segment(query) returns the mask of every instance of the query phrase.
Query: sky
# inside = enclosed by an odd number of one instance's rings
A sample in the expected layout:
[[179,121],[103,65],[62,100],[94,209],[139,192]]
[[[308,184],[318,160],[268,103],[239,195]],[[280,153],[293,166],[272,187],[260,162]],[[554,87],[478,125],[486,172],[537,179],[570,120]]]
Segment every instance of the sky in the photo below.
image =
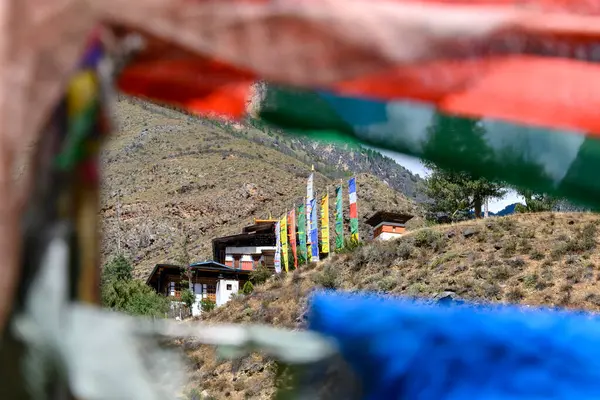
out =
[[[420,159],[399,153],[374,147],[371,148],[392,159],[413,173],[424,177],[428,175],[429,171],[422,163]],[[509,205],[518,202],[523,202],[523,198],[511,189],[504,198],[489,200],[489,212],[497,212]]]

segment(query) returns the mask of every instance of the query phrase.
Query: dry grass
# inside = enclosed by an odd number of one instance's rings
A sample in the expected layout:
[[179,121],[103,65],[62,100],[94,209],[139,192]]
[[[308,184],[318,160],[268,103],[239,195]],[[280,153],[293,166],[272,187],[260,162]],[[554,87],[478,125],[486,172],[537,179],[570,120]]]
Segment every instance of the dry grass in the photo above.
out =
[[[395,241],[373,243],[357,248],[353,253],[334,255],[322,263],[289,274],[281,279],[270,279],[250,296],[238,297],[210,315],[209,320],[215,322],[265,323],[295,329],[304,327],[303,315],[307,297],[311,291],[320,287],[333,287],[345,290],[366,290],[399,295],[430,297],[445,291],[453,291],[463,298],[475,301],[507,302],[586,309],[600,311],[600,270],[595,266],[600,265],[600,256],[595,249],[598,236],[595,227],[600,221],[600,216],[591,214],[546,214],[520,215],[434,227],[415,231]],[[197,383],[204,388],[222,393],[221,386],[230,393],[231,398],[269,398],[273,390],[272,363],[267,362],[263,371],[252,375],[246,373],[209,375]],[[196,374],[215,370],[210,360]],[[477,233],[467,238],[461,233],[471,227]],[[199,355],[211,359],[207,349],[201,349]],[[260,364],[264,360],[258,355],[253,355],[251,359]],[[225,363],[223,369],[231,368],[231,363]]]

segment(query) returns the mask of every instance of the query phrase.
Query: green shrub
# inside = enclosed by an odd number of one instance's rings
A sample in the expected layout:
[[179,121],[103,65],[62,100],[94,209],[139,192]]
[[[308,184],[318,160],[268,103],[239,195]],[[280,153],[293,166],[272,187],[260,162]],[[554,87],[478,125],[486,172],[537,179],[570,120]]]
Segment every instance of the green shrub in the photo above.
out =
[[531,229],[525,229],[518,233],[518,235],[519,237],[525,239],[531,239],[535,238],[535,230]]
[[153,317],[164,317],[169,307],[169,300],[165,297],[158,294],[143,282],[138,280],[114,280],[102,286],[102,302],[103,306],[112,310],[117,311],[124,312],[131,315],[135,315]]
[[297,256],[298,260],[298,265],[300,266],[305,265],[307,260],[306,259],[299,251]]
[[569,243],[567,242],[563,242],[565,243],[557,243],[555,247],[552,251],[551,254],[551,258],[554,260],[560,260],[568,251]]
[[450,253],[443,254],[436,258],[430,263],[430,267],[433,268],[437,267],[443,264],[452,260],[460,255],[459,253],[449,252]]
[[[289,272],[291,272],[295,270],[294,263],[294,256],[292,251],[291,250],[291,245],[288,254],[288,266]],[[297,264],[300,265],[302,264]]]
[[387,242],[385,243],[378,243],[375,245],[360,247],[362,248],[356,250],[350,258],[349,256],[348,265],[353,272],[359,271],[364,267],[368,265],[376,265],[381,268],[386,268],[392,265],[398,256],[396,246],[395,248],[394,243]]
[[208,312],[212,311],[216,307],[216,303],[213,301],[209,299],[202,299],[200,303],[200,305],[202,312]]
[[564,241],[558,238],[559,242],[556,246],[552,253],[553,259],[559,259],[564,255],[570,253],[580,253],[592,250],[596,247],[596,242],[595,238],[597,229],[596,223],[588,223],[583,228],[574,238],[568,238]]
[[591,250],[595,248],[596,244],[596,240],[595,240],[597,229],[597,225],[594,223],[587,223],[584,227],[582,231],[578,236],[579,242],[580,242],[580,246],[582,250]]
[[169,307],[169,300],[163,296],[160,295],[142,281],[132,279],[131,273],[133,269],[129,261],[121,254],[110,260],[102,270],[101,283],[101,298],[103,306],[112,310],[134,315],[153,317],[165,317]]
[[393,276],[386,276],[377,282],[378,289],[381,291],[385,292],[389,292],[393,290],[397,285],[397,279]]
[[491,277],[494,281],[504,281],[510,278],[511,274],[511,273],[510,269],[506,266],[504,265],[500,265],[502,266],[496,266],[492,267],[490,271]]
[[535,273],[531,274],[529,274],[524,277],[523,282],[524,285],[529,288],[535,288],[538,284],[539,280],[539,276]]
[[501,296],[502,290],[500,286],[496,284],[492,283],[493,284],[485,283],[483,286],[483,294],[486,299],[496,300]]
[[252,281],[254,285],[261,284],[265,283],[272,275],[273,274],[271,270],[269,270],[266,266],[262,265],[259,266],[259,267],[255,269],[251,272],[249,277],[250,281]]
[[351,250],[360,246],[361,244],[361,242],[351,237],[352,238],[346,238],[344,239],[345,243],[345,247]]
[[397,246],[395,251],[398,258],[399,258],[403,260],[407,260],[411,257],[413,250],[413,245],[407,241],[401,241]]
[[584,267],[580,265],[575,265],[577,266],[571,266],[567,268],[566,267],[565,277],[567,281],[568,282],[572,284],[578,283],[582,281],[584,281],[583,280],[585,276],[585,269]]
[[564,262],[566,263],[564,264],[570,265],[579,263],[579,259],[577,256],[573,255],[567,255]]
[[530,256],[531,259],[534,260],[540,260],[544,259],[545,255],[541,252],[537,250],[533,252],[532,252]]
[[204,396],[200,390],[201,389],[195,388],[193,388],[183,395],[186,396],[181,400],[210,400],[215,399],[215,398],[209,395],[210,396]]
[[514,303],[516,303],[523,299],[524,295],[521,289],[517,287],[512,287],[506,294],[506,298],[509,302]]
[[533,248],[533,247],[527,238],[522,238],[520,241],[519,245],[520,247],[520,253],[523,254],[528,254]]
[[113,257],[104,267],[102,271],[102,283],[106,283],[113,280],[131,280],[133,268],[131,264],[122,253]]
[[540,277],[544,280],[550,282],[554,280],[554,274],[553,270],[552,265],[544,264],[540,270]]
[[595,305],[596,306],[600,306],[600,295],[599,295],[595,293],[589,293],[585,298],[586,301],[591,303]]
[[504,243],[502,255],[506,258],[510,257],[515,254],[517,247],[517,242],[515,238],[511,238]]
[[344,238],[344,248],[335,250],[336,253],[341,254],[345,254],[351,252],[352,252],[363,245],[363,242],[357,242],[348,238]]
[[315,274],[313,278],[314,283],[328,289],[335,289],[339,286],[338,277],[338,272],[333,266],[327,265],[322,272]]
[[434,230],[427,228],[421,230],[416,232],[413,237],[415,246],[420,247],[433,249],[434,251],[438,251],[442,249],[445,245],[445,240],[443,234]]
[[181,300],[190,310],[195,301],[195,297],[193,292],[188,288],[187,288],[181,291]]
[[251,281],[247,281],[243,286],[242,291],[243,294],[248,295],[252,293],[254,289],[254,287]]
[[526,264],[525,260],[520,257],[517,257],[512,259],[506,260],[506,264],[516,269],[523,269],[523,268]]
[[507,231],[512,231],[516,226],[516,224],[514,220],[508,217],[501,217],[497,219],[496,224],[499,227]]
[[416,282],[408,286],[406,290],[406,293],[408,296],[415,297],[426,292],[427,288],[424,284],[420,282]]

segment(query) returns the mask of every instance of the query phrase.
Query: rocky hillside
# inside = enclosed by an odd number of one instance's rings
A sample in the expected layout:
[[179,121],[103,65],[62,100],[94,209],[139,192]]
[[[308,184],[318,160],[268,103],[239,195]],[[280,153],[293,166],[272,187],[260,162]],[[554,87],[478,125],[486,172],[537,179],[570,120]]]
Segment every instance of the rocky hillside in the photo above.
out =
[[[306,136],[292,137],[273,127],[266,127],[258,120],[249,117],[248,121],[251,125],[261,127],[271,139],[266,139],[263,134],[258,140],[262,143],[276,146],[286,154],[301,158],[308,163],[315,163],[319,170],[329,172],[329,177],[335,177],[337,171],[357,173],[367,173],[377,177],[388,184],[393,188],[419,203],[428,200],[419,189],[419,184],[423,179],[419,176],[413,174],[405,168],[400,166],[390,158],[370,149],[343,144],[338,141],[335,145],[315,141]],[[276,93],[278,88],[263,81],[259,81],[254,83],[252,93],[247,104],[247,111],[250,115],[254,116],[259,114],[258,110],[269,102],[267,93],[273,89]]]
[[[144,277],[157,262],[174,261],[184,229],[191,237],[190,254],[195,261],[211,258],[211,238],[236,233],[255,218],[280,215],[302,200],[311,166],[315,165],[315,189],[320,196],[327,188],[333,196],[333,186],[343,177],[348,177],[354,172],[369,171],[357,176],[361,236],[368,237],[370,232],[364,221],[374,210],[396,210],[420,215],[420,210],[414,201],[392,188],[414,185],[419,179],[390,160],[376,155],[371,151],[356,149],[339,149],[301,139],[287,137],[273,131],[242,124],[232,124],[194,117],[143,102],[121,99],[116,106],[117,131],[102,153],[103,179],[101,211],[104,239],[101,253],[105,259],[120,247],[134,262],[137,276]],[[386,183],[373,175],[386,176]],[[344,197],[346,208],[348,201],[346,191]]]
[[307,137],[287,135],[273,127],[267,127],[256,121],[248,121],[253,125],[261,128],[257,136],[247,135],[248,138],[260,144],[276,148],[283,153],[304,162],[308,165],[313,163],[317,170],[332,179],[346,177],[352,174],[365,173],[376,177],[392,188],[418,203],[422,203],[427,199],[419,187],[423,180],[419,175],[415,175],[405,168],[397,164],[394,160],[371,149],[338,143],[334,144],[319,142]]
[[[350,253],[336,255],[319,264],[315,264],[280,278],[272,278],[263,285],[257,285],[252,296],[238,296],[227,304],[209,314],[208,320],[214,322],[261,323],[298,329],[304,328],[306,301],[311,291],[321,288],[345,290],[365,290],[397,295],[419,296],[433,299],[458,297],[474,301],[505,302],[587,309],[600,312],[600,256],[597,250],[600,216],[591,214],[545,213],[541,214],[523,214],[420,229],[394,241],[367,244]],[[245,399],[269,399],[275,390],[274,363],[255,354],[242,360],[234,374],[229,363],[216,363],[212,348],[187,346],[192,363],[192,386],[198,390],[204,390],[216,398]]]

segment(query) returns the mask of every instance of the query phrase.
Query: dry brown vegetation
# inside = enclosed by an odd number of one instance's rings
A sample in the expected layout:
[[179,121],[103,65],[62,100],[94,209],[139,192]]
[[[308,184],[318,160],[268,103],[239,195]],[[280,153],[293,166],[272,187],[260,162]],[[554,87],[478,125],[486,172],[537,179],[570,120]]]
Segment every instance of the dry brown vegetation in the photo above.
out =
[[[257,285],[253,294],[248,296],[237,296],[226,305],[212,312],[207,320],[214,322],[262,323],[296,329],[305,327],[304,311],[310,291],[324,287],[345,290],[365,290],[398,295],[430,297],[450,291],[462,298],[474,301],[506,302],[585,309],[600,311],[600,257],[596,249],[600,216],[592,214],[543,213],[539,214],[525,214],[419,229],[398,240],[366,244],[349,253],[334,255],[325,261],[305,267],[280,277],[274,277],[262,285]],[[270,398],[274,390],[274,364],[256,354],[243,360],[237,373],[231,373],[232,363],[216,364],[210,348],[200,347],[188,352],[194,360],[203,360],[192,369],[192,384],[207,390],[217,398]]]

